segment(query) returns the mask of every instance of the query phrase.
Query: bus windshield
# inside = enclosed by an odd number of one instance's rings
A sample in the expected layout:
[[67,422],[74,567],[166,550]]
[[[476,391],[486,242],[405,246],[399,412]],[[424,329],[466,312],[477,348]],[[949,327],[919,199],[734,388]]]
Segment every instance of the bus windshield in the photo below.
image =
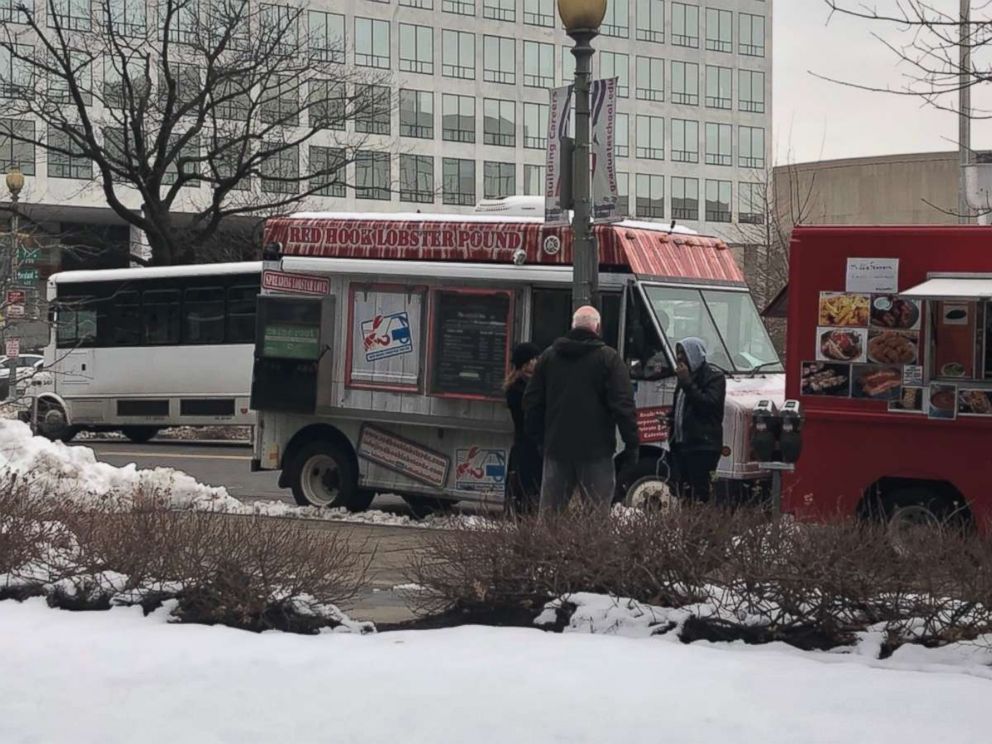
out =
[[783,372],[784,368],[748,292],[713,289],[702,289],[649,285],[643,287],[659,324],[673,345],[681,339],[692,336],[700,338],[707,344],[709,362],[729,372]]

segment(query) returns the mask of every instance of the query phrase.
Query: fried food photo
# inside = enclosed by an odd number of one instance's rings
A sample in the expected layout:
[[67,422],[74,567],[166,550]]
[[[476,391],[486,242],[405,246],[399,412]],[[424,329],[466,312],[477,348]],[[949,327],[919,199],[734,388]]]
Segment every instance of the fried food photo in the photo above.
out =
[[822,294],[820,298],[819,311],[819,326],[862,327],[868,325],[870,309],[868,296],[852,294]]
[[820,338],[820,349],[823,357],[838,361],[849,361],[857,359],[862,353],[863,348],[863,336],[855,332],[836,330],[832,330],[823,333]]
[[992,401],[987,391],[977,390],[965,390],[960,393],[961,411],[964,413],[969,413],[981,415],[992,415]]
[[868,343],[868,355],[871,361],[883,364],[914,364],[917,359],[917,343],[915,335],[902,333],[898,331],[884,331],[871,337]]

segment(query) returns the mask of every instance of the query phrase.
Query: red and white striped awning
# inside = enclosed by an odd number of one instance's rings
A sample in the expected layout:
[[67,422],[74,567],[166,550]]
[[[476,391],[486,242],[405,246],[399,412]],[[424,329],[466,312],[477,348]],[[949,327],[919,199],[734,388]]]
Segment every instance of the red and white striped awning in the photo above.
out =
[[[545,227],[542,221],[491,217],[462,220],[425,215],[423,219],[336,215],[270,218],[266,224],[264,238],[266,244],[281,243],[282,255],[337,258],[486,263],[512,263],[515,252],[522,249],[526,255],[526,263],[534,265],[572,265],[572,230],[567,227]],[[628,271],[643,278],[686,281],[698,280],[731,284],[744,284],[744,277],[724,242],[715,238],[650,229],[642,223],[620,223],[596,226],[601,267],[606,270]]]

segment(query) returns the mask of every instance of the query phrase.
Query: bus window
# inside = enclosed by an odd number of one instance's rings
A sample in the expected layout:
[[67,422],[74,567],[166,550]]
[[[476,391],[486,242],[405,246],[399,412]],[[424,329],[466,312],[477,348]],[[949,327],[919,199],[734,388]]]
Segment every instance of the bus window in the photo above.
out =
[[142,319],[144,343],[150,345],[174,345],[179,343],[180,331],[180,302],[178,290],[146,290],[142,295]]
[[259,289],[257,285],[237,285],[229,287],[227,291],[227,343],[252,343],[255,339],[255,323],[256,305]]
[[[572,308],[571,289],[552,289],[536,288],[532,291],[531,340],[541,349],[547,348],[558,338],[566,334],[571,327]],[[602,323],[602,335],[605,343],[616,349],[618,344],[620,297],[619,293],[602,293],[600,300]]]
[[56,330],[56,347],[61,348],[73,348],[81,346],[92,346],[96,342],[97,330],[97,309],[94,298],[78,296],[61,298],[57,302],[58,316]]
[[184,293],[183,308],[183,342],[190,344],[220,344],[224,342],[225,322],[225,306],[224,291],[222,287],[187,288]]
[[111,300],[112,306],[112,346],[135,346],[141,344],[141,315],[140,294],[135,291],[118,292]]

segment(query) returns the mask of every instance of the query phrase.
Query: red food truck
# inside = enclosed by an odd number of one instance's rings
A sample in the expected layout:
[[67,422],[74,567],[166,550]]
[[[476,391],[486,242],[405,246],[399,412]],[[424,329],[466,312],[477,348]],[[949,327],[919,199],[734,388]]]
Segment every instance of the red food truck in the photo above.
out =
[[953,519],[970,522],[987,533],[992,525],[991,459],[992,429],[992,228],[973,226],[916,226],[912,227],[797,227],[793,234],[788,292],[787,399],[799,399],[803,411],[802,450],[794,471],[783,476],[782,510],[801,519],[827,520],[838,516],[880,517],[902,523]]

